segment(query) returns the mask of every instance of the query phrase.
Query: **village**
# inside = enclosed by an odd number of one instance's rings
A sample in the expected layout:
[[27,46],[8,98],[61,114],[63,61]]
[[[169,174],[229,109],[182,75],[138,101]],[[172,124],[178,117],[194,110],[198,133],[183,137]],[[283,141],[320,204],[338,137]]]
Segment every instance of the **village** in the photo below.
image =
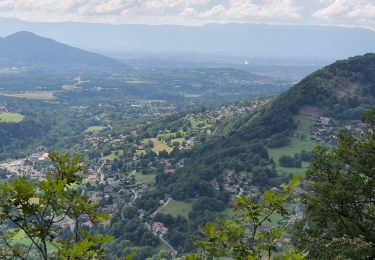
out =
[[46,152],[36,152],[25,158],[11,161],[7,162],[0,163],[0,168],[5,169],[8,173],[7,178],[11,178],[15,176],[19,177],[23,176],[38,180],[44,179],[45,175],[43,171],[44,170],[40,170],[36,169],[35,164],[40,163],[48,159],[49,154]]
[[332,118],[326,117],[319,117],[316,122],[310,130],[310,134],[312,141],[321,144],[336,145],[336,137],[339,130],[344,129],[353,134],[354,136],[359,137],[365,133],[369,131],[368,125],[364,123],[359,120],[354,120],[338,122]]
[[[233,114],[246,113],[255,109],[259,106],[269,102],[269,99],[253,101],[247,104],[221,106],[217,109],[205,110],[184,115],[178,122],[188,122],[180,125],[157,130],[155,135],[147,137],[144,133],[145,126],[149,125],[149,117],[157,113],[164,113],[173,109],[173,107],[158,106],[162,103],[148,102],[139,101],[131,106],[132,109],[146,109],[145,116],[145,123],[138,123],[125,134],[117,134],[111,128],[112,123],[106,112],[115,108],[100,103],[100,114],[94,118],[102,127],[92,127],[83,133],[82,143],[77,144],[88,164],[83,173],[83,183],[79,188],[83,190],[85,195],[90,198],[90,202],[98,205],[100,211],[108,212],[112,218],[121,213],[124,207],[136,207],[136,200],[153,188],[158,172],[173,173],[178,169],[184,167],[185,160],[182,152],[191,150],[199,137],[212,135],[215,131],[215,125],[220,121]],[[25,158],[0,164],[0,168],[6,169],[10,176],[25,176],[29,178],[40,180],[44,179],[44,172],[47,168],[48,153],[41,148],[41,152],[36,152]],[[159,201],[159,205],[151,212],[143,209],[138,209],[138,217],[145,225],[169,250],[171,255],[177,255],[177,250],[165,239],[169,232],[164,222],[154,221],[153,217],[174,199],[166,193],[163,198]],[[224,183],[224,189],[230,192],[234,196],[256,194],[260,191],[252,185],[246,175],[237,175],[228,173]],[[89,107],[79,106],[72,106],[70,111],[80,114],[86,114]],[[74,222],[67,217],[59,224],[64,228],[74,229]],[[83,222],[88,228],[93,225],[88,218]],[[219,183],[213,183],[213,186],[219,189]],[[103,225],[110,225],[110,221],[106,221]],[[180,152],[182,156],[175,156]]]

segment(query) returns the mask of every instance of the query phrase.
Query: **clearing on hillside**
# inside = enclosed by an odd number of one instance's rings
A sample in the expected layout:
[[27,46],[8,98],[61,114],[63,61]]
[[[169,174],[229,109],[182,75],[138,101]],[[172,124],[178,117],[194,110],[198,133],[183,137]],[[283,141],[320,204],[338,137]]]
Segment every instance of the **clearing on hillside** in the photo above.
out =
[[62,88],[64,91],[73,91],[81,88],[74,85],[63,85]]
[[[166,151],[169,153],[173,150],[173,148],[167,144],[163,142],[158,140],[158,138],[148,138],[150,139],[145,139],[144,138],[143,143],[146,144],[151,140],[154,146],[151,150],[155,152],[157,154],[161,151],[165,150]],[[145,152],[142,150],[138,150],[137,153],[140,154]]]
[[298,115],[294,117],[298,126],[297,130],[294,132],[293,137],[290,138],[290,144],[286,146],[278,148],[274,148],[268,149],[270,157],[274,159],[276,166],[277,171],[281,174],[285,174],[286,175],[291,173],[295,175],[303,175],[309,166],[309,162],[302,162],[302,168],[294,168],[284,167],[280,166],[279,161],[280,157],[284,155],[295,156],[293,155],[298,154],[304,151],[312,151],[318,144],[312,141],[310,136],[309,129],[313,126],[316,121],[316,117],[309,116],[305,115]]
[[29,99],[42,100],[51,100],[55,99],[54,93],[53,92],[43,91],[37,91],[39,92],[34,92],[16,93],[11,94],[5,93],[0,93],[0,95],[5,96],[12,97]]
[[88,132],[98,132],[103,130],[104,129],[106,128],[102,126],[92,126],[90,127],[89,127],[85,130]]
[[24,120],[24,116],[18,113],[0,113],[0,123],[18,123]]
[[140,183],[151,184],[155,184],[155,175],[153,174],[144,174],[140,172],[136,172],[135,175],[135,179],[137,183],[140,182]]
[[113,160],[117,159],[121,156],[123,156],[123,150],[119,150],[115,151],[112,151],[111,154],[104,157],[102,158],[105,160],[113,161]]
[[192,209],[192,202],[185,202],[181,201],[171,200],[164,208],[159,211],[159,213],[164,214],[170,214],[174,217],[181,216],[187,218],[189,213]]

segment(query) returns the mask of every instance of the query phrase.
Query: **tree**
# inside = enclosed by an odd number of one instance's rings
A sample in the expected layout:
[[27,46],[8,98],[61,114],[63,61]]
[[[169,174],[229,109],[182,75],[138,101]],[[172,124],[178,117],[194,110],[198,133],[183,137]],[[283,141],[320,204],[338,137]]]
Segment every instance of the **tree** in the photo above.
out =
[[297,154],[293,157],[288,155],[284,155],[279,158],[279,162],[282,167],[289,167],[300,168],[302,167],[302,163],[301,160]]
[[358,138],[347,132],[341,132],[337,139],[337,147],[330,149],[326,147],[317,147],[314,152],[313,159],[307,171],[307,183],[311,192],[306,193],[302,198],[305,205],[304,216],[302,220],[296,223],[294,230],[294,242],[298,248],[309,251],[309,255],[315,259],[375,259],[375,144],[375,109],[363,116],[363,121],[368,123],[371,131]]
[[[54,258],[65,259],[86,259],[99,258],[103,256],[103,244],[109,242],[112,238],[104,235],[87,233],[82,226],[83,220],[90,221],[95,224],[109,219],[108,214],[97,211],[96,205],[90,203],[88,198],[82,195],[75,187],[80,184],[82,179],[80,175],[82,168],[79,163],[79,156],[70,160],[68,155],[61,156],[57,153],[51,153],[50,158],[54,165],[53,169],[47,173],[44,180],[30,180],[25,177],[21,177],[11,182],[7,182],[0,185],[0,221],[8,228],[0,235],[3,243],[0,250],[0,258],[5,259],[26,259],[31,258],[50,259]],[[70,220],[74,228],[64,239],[60,236],[64,230],[62,225]],[[22,235],[28,241],[26,246],[22,247],[14,243],[15,237]]]
[[304,259],[305,255],[293,251],[285,252],[279,256],[274,253],[280,249],[279,243],[286,231],[286,226],[271,228],[266,228],[265,224],[271,221],[271,217],[275,214],[279,214],[283,216],[287,216],[288,212],[285,204],[290,200],[293,189],[299,184],[299,178],[297,177],[288,184],[281,185],[281,191],[268,191],[263,194],[258,202],[254,196],[247,197],[241,196],[234,199],[236,216],[228,219],[224,219],[206,224],[202,229],[202,231],[206,239],[201,241],[196,241],[194,244],[200,248],[197,254],[189,256],[187,259],[191,260],[200,259],[210,259],[213,257],[229,257],[235,259],[274,259],[278,257],[284,257],[287,259]]

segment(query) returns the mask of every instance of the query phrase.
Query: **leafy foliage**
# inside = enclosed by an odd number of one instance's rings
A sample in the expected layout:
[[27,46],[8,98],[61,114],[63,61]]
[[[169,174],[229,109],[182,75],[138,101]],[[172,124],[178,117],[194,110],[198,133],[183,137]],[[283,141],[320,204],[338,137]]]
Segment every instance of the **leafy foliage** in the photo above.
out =
[[[91,234],[83,230],[82,223],[84,218],[96,224],[109,219],[108,213],[97,212],[95,204],[90,204],[89,199],[82,195],[80,191],[74,188],[81,180],[79,173],[82,169],[79,163],[79,156],[69,160],[68,155],[62,156],[56,153],[51,153],[50,158],[54,164],[54,168],[46,174],[46,178],[38,182],[29,180],[25,177],[21,177],[14,181],[7,183],[3,183],[0,187],[0,221],[9,229],[0,235],[4,243],[0,252],[2,259],[27,259],[33,256],[42,259],[51,259],[57,257],[61,259],[89,259],[101,257],[103,252],[102,245],[112,240],[110,236]],[[24,249],[11,241],[20,232],[25,234],[30,244]],[[66,239],[61,238],[62,224],[71,219],[74,226],[70,235]]]
[[[231,257],[235,259],[273,259],[284,256],[275,254],[280,248],[280,243],[286,230],[285,226],[274,228],[266,228],[265,224],[271,221],[271,216],[275,214],[279,214],[287,217],[288,211],[285,204],[291,199],[292,191],[298,184],[301,179],[295,178],[288,184],[281,185],[281,191],[268,191],[263,194],[259,201],[252,197],[241,196],[234,199],[236,215],[232,218],[228,219],[222,219],[217,222],[207,224],[201,229],[207,240],[197,241],[195,243],[200,249],[197,255],[190,256],[186,259],[204,259],[208,257]],[[285,252],[285,257],[288,253],[289,256],[294,255],[292,259],[304,259],[305,255],[300,253],[291,251],[292,252]]]
[[356,138],[349,133],[343,132],[339,133],[337,147],[331,149],[324,147],[316,148],[313,159],[307,173],[307,179],[311,192],[305,194],[303,198],[306,206],[304,218],[295,225],[294,236],[295,244],[301,249],[308,250],[312,258],[317,259],[373,259],[375,255],[375,176],[374,172],[375,166],[375,108],[363,117],[364,122],[368,123],[372,130],[360,138]]

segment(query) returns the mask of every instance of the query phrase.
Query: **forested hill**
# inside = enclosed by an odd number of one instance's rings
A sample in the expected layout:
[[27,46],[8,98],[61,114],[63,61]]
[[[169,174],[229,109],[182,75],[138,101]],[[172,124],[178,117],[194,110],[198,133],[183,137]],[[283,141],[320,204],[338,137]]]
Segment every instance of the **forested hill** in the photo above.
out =
[[33,66],[37,65],[60,66],[77,66],[105,68],[112,69],[118,68],[123,69],[127,67],[127,66],[114,59],[97,54],[89,52],[63,44],[57,42],[53,40],[39,36],[29,32],[19,32],[3,38],[0,38],[0,65],[11,66]]
[[338,119],[358,119],[363,113],[371,108],[375,105],[375,54],[367,54],[363,56],[358,56],[345,60],[338,61],[331,65],[325,67],[310,75],[281,95],[272,102],[269,108],[265,109],[256,119],[245,122],[238,128],[234,128],[232,133],[228,137],[229,143],[236,142],[236,140],[247,141],[259,138],[268,138],[277,133],[288,132],[295,127],[293,116],[299,114],[305,114],[315,116],[326,116]]
[[226,135],[214,138],[199,146],[194,149],[186,166],[180,173],[168,176],[160,182],[161,186],[168,186],[170,190],[174,191],[174,197],[186,193],[188,197],[201,196],[200,188],[202,184],[191,187],[195,184],[204,181],[208,183],[216,179],[222,179],[225,172],[231,170],[238,172],[248,172],[252,177],[252,184],[262,187],[275,184],[279,179],[275,165],[268,153],[271,143],[278,143],[282,146],[287,144],[297,126],[296,116],[301,114],[317,118],[321,116],[327,116],[339,120],[346,120],[357,119],[366,111],[375,106],[375,54],[365,54],[367,55],[354,57],[347,60],[338,61],[310,75],[281,95],[265,107],[256,113],[250,114],[245,117],[233,118],[227,127],[231,129]]

